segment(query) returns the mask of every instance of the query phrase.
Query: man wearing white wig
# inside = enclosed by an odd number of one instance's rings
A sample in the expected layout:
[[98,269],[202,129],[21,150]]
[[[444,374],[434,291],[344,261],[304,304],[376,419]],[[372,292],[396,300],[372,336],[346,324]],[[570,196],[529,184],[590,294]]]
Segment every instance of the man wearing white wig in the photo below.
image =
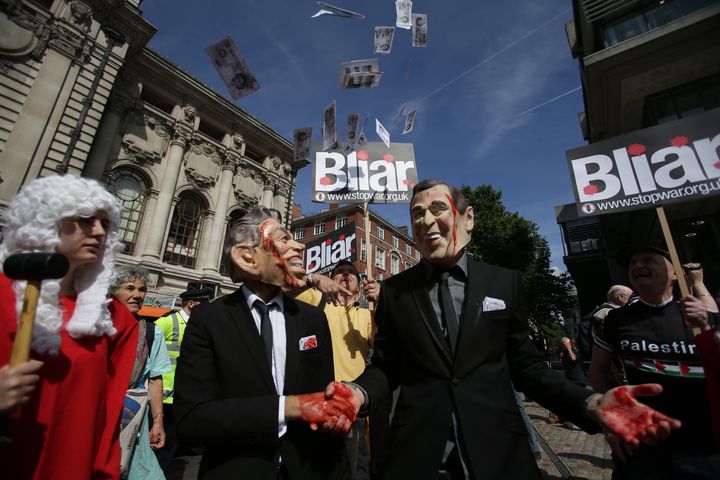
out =
[[[63,253],[69,260],[69,271],[61,280],[43,280],[32,341],[31,365],[39,366],[34,392],[30,386],[15,404],[0,414],[8,414],[12,443],[0,446],[0,463],[3,477],[17,479],[59,479],[120,478],[119,418],[138,344],[137,323],[127,309],[116,299],[109,299],[106,294],[111,281],[115,252],[120,245],[117,234],[120,206],[116,199],[95,181],[67,175],[36,179],[26,184],[12,201],[5,215],[6,225],[0,249],[0,264],[11,254],[32,252]],[[13,281],[0,274],[0,398],[18,383],[6,380],[14,375],[24,376],[7,367],[26,281]],[[24,374],[25,381],[33,376]]]

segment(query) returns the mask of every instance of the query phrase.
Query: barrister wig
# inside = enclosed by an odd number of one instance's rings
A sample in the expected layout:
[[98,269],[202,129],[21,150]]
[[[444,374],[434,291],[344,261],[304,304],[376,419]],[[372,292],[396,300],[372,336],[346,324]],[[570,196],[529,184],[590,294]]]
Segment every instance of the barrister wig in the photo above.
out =
[[[96,181],[69,175],[40,178],[28,182],[12,200],[5,215],[6,225],[0,245],[0,266],[8,256],[18,253],[54,252],[60,243],[59,231],[62,219],[74,217],[91,217],[101,210],[107,214],[109,223],[106,233],[105,249],[98,253],[98,261],[78,267],[75,273],[74,286],[77,293],[76,307],[66,327],[68,334],[73,337],[112,335],[116,333],[108,307],[110,300],[107,295],[113,273],[115,254],[121,247],[117,234],[121,206],[116,198],[108,192]],[[59,332],[62,326],[62,312],[59,305],[60,279],[43,280],[37,311],[31,348],[37,353],[55,355],[59,352],[61,340]],[[26,281],[13,281],[18,318],[21,310]]]

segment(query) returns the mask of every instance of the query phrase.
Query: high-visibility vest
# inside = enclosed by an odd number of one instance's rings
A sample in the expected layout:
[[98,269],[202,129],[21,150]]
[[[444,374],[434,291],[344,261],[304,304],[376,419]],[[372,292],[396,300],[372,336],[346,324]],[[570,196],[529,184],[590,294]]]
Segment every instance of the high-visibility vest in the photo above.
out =
[[186,322],[178,311],[171,314],[157,319],[155,323],[163,332],[171,364],[172,370],[162,375],[163,379],[163,403],[169,404],[173,404],[174,384],[175,371],[180,352],[180,348],[186,326]]

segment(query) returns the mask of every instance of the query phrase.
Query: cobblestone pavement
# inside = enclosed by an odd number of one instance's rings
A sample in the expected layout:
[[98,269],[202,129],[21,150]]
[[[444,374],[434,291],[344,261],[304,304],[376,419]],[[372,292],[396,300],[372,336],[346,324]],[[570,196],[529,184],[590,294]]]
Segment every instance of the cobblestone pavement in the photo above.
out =
[[579,430],[571,430],[560,423],[553,424],[547,423],[548,411],[534,402],[525,402],[524,406],[533,425],[537,431],[559,458],[560,468],[556,467],[547,452],[543,449],[542,456],[538,463],[543,474],[543,478],[548,480],[565,479],[584,480],[610,480],[612,472],[612,462],[610,458],[610,449],[602,435],[591,435]]
[[[581,431],[571,430],[560,424],[551,424],[547,423],[548,411],[534,402],[525,402],[524,406],[533,425],[541,437],[540,441],[543,448],[542,456],[538,463],[544,479],[549,480],[569,479],[578,480],[611,480],[612,462],[610,458],[610,450],[602,435],[589,435]],[[197,478],[200,456],[183,456],[175,459],[167,476],[168,480],[193,480]],[[552,451],[549,456],[546,450],[543,439]],[[557,457],[553,458],[552,452],[556,453]]]

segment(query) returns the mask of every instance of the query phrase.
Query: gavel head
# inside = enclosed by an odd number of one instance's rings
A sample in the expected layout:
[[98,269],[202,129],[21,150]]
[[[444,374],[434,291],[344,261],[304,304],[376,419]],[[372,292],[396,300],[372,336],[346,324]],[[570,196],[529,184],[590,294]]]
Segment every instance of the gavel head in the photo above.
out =
[[57,253],[21,253],[8,256],[4,262],[3,267],[3,273],[9,278],[16,280],[21,280],[36,281],[48,279],[61,278],[65,276],[69,268],[69,263],[67,259],[64,255]]

